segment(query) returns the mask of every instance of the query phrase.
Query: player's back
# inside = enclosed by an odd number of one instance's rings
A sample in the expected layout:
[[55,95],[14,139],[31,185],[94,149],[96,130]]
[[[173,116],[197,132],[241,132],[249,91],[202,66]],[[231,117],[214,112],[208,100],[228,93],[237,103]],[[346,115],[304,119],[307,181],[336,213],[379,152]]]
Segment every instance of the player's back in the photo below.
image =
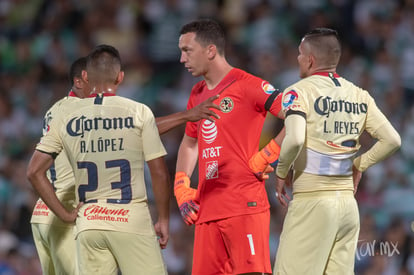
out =
[[366,128],[371,130],[375,127],[380,127],[384,117],[367,91],[360,88],[336,74],[326,73],[320,73],[306,78],[285,89],[284,96],[285,100],[284,107],[294,111],[304,112],[306,116],[306,138],[305,145],[294,163],[295,170],[298,171],[294,186],[294,192],[315,190],[340,189],[346,189],[353,190],[352,175],[352,167],[355,154],[360,148],[359,138]]
[[64,116],[61,120],[60,136],[73,168],[78,188],[77,193],[80,201],[89,202],[94,202],[98,201],[111,203],[126,204],[132,201],[146,201],[146,193],[144,179],[144,160],[150,159],[163,155],[163,148],[160,150],[160,142],[155,142],[159,137],[152,113],[148,107],[143,104],[121,97],[110,94],[106,94],[81,100],[75,104],[67,105]]
[[335,154],[355,152],[359,149],[359,138],[365,128],[369,108],[376,107],[374,101],[365,90],[359,88],[343,78],[337,76],[331,78],[326,75],[313,75],[295,84],[287,89],[297,93],[299,97],[296,104],[301,106],[292,106],[291,110],[302,110],[306,113],[307,127],[306,131],[307,147],[322,153],[329,154]]

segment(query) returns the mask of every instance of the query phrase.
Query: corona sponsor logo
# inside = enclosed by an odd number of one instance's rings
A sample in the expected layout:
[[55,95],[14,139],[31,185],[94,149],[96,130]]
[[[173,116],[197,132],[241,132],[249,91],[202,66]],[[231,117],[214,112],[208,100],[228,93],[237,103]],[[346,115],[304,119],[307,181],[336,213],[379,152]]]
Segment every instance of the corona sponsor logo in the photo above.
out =
[[85,132],[94,131],[102,129],[106,130],[130,128],[134,128],[133,119],[132,117],[127,117],[105,118],[97,117],[90,119],[84,116],[79,117],[75,117],[71,119],[68,123],[66,128],[67,132],[70,136],[79,136],[84,137]]
[[351,113],[356,115],[368,113],[367,112],[368,107],[366,103],[351,102],[344,100],[332,100],[332,98],[328,96],[324,97],[320,96],[316,100],[314,104],[314,109],[319,115],[329,117],[330,113],[341,112]]

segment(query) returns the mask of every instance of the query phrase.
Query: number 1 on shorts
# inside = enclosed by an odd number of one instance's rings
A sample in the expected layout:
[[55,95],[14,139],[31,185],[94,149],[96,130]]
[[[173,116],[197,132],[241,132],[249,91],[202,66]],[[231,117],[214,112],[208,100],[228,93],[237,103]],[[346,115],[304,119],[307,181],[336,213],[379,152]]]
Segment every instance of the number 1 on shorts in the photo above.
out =
[[251,252],[251,255],[255,255],[255,252],[253,239],[252,234],[247,234],[247,237],[248,239]]

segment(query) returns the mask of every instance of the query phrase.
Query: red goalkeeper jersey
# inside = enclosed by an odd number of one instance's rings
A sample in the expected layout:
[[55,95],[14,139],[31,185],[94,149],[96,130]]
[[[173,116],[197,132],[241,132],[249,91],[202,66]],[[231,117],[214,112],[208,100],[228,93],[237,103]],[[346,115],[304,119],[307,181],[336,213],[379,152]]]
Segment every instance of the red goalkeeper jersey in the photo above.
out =
[[261,212],[269,208],[269,204],[264,183],[256,178],[249,168],[248,161],[259,148],[260,137],[266,114],[266,108],[276,117],[281,109],[281,94],[274,101],[268,98],[276,91],[268,82],[234,67],[226,76],[215,89],[209,90],[206,85],[205,81],[198,82],[192,89],[187,108],[189,109],[199,104],[213,95],[220,94],[219,98],[214,102],[220,106],[221,111],[215,110],[221,117],[214,122],[207,120],[201,120],[197,122],[187,122],[186,129],[187,135],[198,139],[198,152],[199,178],[197,199],[200,203],[200,207],[198,223],[246,214]]

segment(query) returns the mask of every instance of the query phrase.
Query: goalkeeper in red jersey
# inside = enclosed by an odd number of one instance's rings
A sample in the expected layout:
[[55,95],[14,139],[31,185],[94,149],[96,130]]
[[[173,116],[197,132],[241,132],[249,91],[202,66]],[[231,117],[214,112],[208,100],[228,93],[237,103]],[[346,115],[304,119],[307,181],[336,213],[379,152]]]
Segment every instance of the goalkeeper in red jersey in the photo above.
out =
[[[193,87],[187,106],[188,110],[213,95],[220,95],[214,102],[220,106],[219,119],[215,121],[203,120],[187,123],[185,133],[178,154],[174,192],[183,217],[187,224],[196,223],[192,274],[256,274],[271,273],[269,245],[269,227],[270,219],[269,204],[265,188],[263,171],[266,167],[255,167],[255,160],[250,164],[255,170],[253,174],[249,165],[249,159],[258,151],[261,131],[268,110],[275,116],[281,116],[281,101],[279,93],[266,81],[239,69],[233,67],[226,61],[224,53],[225,39],[223,31],[217,23],[211,20],[198,20],[183,26],[180,33],[179,46],[181,53],[180,61],[193,76],[205,78]],[[256,157],[262,157],[271,162],[277,159],[279,147],[276,142],[272,142]],[[198,161],[199,172],[198,189],[191,188],[190,178]]]

